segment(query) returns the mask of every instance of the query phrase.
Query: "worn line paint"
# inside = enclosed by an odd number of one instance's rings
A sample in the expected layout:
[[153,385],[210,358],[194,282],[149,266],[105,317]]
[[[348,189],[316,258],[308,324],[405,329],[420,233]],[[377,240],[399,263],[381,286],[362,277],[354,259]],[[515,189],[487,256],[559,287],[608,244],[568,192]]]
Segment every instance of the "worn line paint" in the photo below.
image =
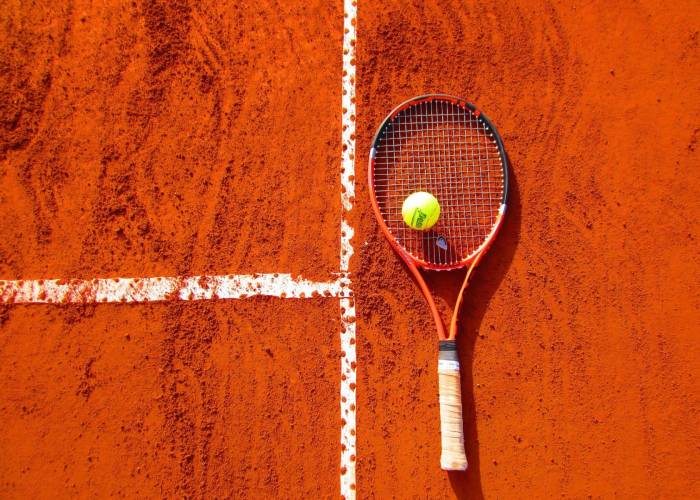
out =
[[340,298],[341,314],[341,382],[340,386],[341,412],[341,442],[340,479],[341,493],[346,499],[355,498],[356,489],[355,480],[356,448],[356,351],[356,333],[355,306],[353,298]]
[[347,272],[349,268],[349,263],[350,259],[354,253],[354,250],[350,242],[351,239],[354,235],[354,230],[344,218],[341,222],[341,246],[340,267],[342,272]]
[[282,273],[266,274],[259,273],[248,275],[230,275],[174,277],[126,278],[99,278],[83,280],[75,279],[66,280],[56,279],[26,280],[0,280],[0,303],[35,303],[39,304],[98,303],[135,303],[174,300],[186,300],[237,299],[255,296],[267,296],[284,298],[337,297],[350,296],[349,281],[347,277],[341,274],[336,280],[327,282],[316,282]]
[[354,176],[355,172],[355,57],[357,10],[357,0],[344,0],[343,72],[342,83],[342,143],[341,166],[341,226],[340,249],[340,271],[347,276],[349,297],[340,299],[341,323],[340,343],[341,347],[341,367],[340,400],[341,422],[340,489],[341,497],[350,500],[356,497],[356,376],[356,338],[355,305],[350,287],[349,270],[350,259],[354,252],[351,242],[354,232],[346,217],[353,207],[355,192]]

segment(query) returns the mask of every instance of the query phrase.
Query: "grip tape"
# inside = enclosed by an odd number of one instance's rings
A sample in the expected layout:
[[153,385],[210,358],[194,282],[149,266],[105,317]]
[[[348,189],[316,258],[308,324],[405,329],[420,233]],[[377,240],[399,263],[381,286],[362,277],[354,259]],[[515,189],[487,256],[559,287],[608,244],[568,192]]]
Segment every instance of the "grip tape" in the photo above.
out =
[[452,340],[440,341],[438,368],[439,398],[441,429],[441,442],[442,446],[441,459],[441,466],[443,470],[454,471],[463,471],[467,469],[467,462],[464,444],[460,379],[460,367],[456,349],[456,342]]

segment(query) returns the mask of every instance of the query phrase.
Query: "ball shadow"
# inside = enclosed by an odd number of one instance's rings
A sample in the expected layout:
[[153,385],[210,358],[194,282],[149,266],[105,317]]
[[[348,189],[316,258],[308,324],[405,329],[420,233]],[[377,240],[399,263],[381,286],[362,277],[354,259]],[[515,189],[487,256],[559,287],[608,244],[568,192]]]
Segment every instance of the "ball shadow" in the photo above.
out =
[[[509,268],[519,239],[521,219],[521,207],[518,187],[511,167],[509,181],[508,205],[504,223],[493,244],[473,274],[465,294],[460,317],[457,339],[461,367],[462,398],[465,440],[469,468],[463,472],[448,472],[450,483],[458,499],[484,499],[481,480],[478,433],[477,434],[473,376],[472,372],[474,347],[482,319],[492,297],[499,287],[503,277]],[[449,318],[446,307],[455,303],[464,276],[464,272],[435,272],[423,273],[429,286],[435,295],[444,318]]]

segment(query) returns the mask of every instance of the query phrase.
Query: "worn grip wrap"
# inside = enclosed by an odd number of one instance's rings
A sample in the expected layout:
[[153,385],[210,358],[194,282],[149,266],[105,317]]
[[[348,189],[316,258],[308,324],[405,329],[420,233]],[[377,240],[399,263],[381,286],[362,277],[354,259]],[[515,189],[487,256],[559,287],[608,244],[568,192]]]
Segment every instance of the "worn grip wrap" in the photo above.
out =
[[440,340],[439,347],[438,370],[442,452],[441,453],[441,466],[443,470],[454,471],[463,471],[467,469],[467,462],[464,445],[464,440],[460,380],[460,367],[456,347],[456,340]]

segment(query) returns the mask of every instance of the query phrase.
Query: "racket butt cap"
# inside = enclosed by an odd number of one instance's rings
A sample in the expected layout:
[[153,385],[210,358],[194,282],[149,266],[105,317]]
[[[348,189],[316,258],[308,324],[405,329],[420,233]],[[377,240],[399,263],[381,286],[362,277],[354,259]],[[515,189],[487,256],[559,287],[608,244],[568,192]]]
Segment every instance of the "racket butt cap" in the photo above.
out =
[[462,463],[445,463],[441,458],[441,469],[448,472],[462,472],[468,470],[468,465],[466,461]]

